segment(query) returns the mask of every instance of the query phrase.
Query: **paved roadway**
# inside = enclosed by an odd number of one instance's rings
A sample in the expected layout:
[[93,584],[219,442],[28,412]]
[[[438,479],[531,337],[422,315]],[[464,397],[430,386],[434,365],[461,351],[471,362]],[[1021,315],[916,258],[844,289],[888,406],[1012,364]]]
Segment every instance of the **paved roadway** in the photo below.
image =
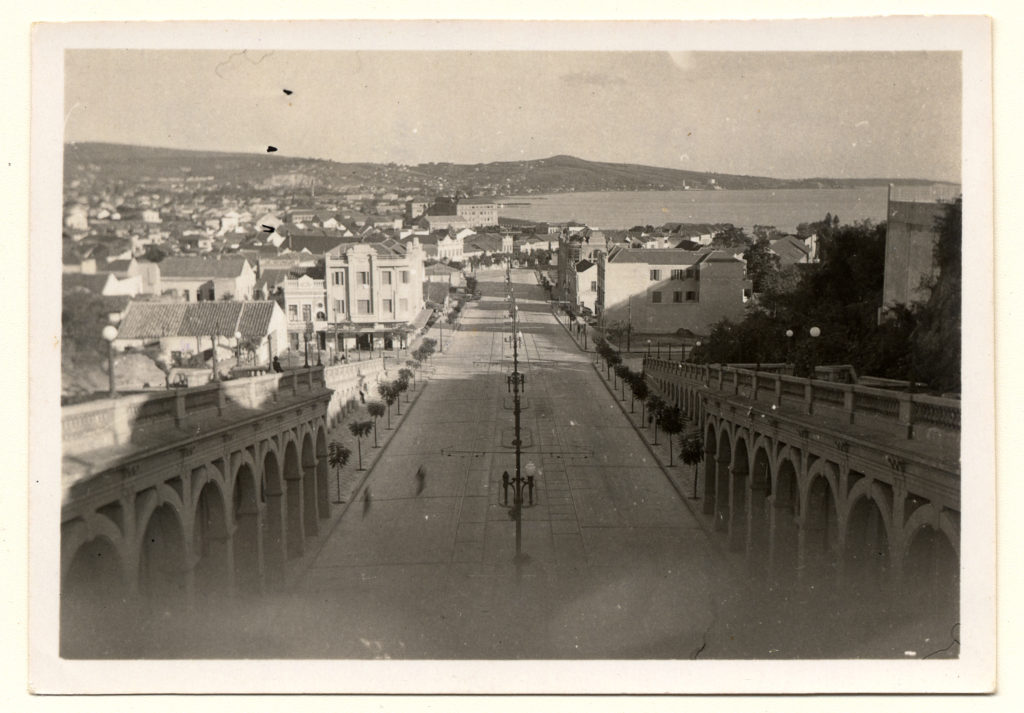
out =
[[[718,587],[710,574],[723,567],[698,522],[679,498],[591,366],[591,355],[581,353],[553,317],[530,271],[514,273],[523,335],[520,369],[527,377],[522,415],[524,462],[533,461],[541,471],[536,506],[524,509],[523,548],[530,558],[518,573],[514,563],[514,525],[501,501],[501,471],[514,472],[512,399],[505,382],[513,361],[502,272],[481,275],[481,300],[467,304],[459,331],[444,334],[444,352],[433,357],[434,374],[367,480],[372,497],[366,510],[357,502],[336,525],[292,596],[296,598],[273,638],[283,637],[281,655],[399,658],[689,658],[700,648],[711,619],[712,594]],[[427,471],[424,491],[417,496],[415,472],[421,464]],[[316,616],[294,616],[299,609]]]

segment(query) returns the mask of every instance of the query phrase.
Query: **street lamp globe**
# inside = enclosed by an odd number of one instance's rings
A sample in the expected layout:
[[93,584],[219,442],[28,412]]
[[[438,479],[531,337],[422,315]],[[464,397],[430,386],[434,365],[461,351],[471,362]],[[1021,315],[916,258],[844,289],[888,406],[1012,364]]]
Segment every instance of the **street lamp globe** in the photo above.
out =
[[532,477],[536,475],[537,471],[536,465],[531,461],[524,466],[523,470],[524,474],[528,477]]
[[812,338],[816,338],[820,336],[821,332],[820,328],[816,326],[812,326],[809,330],[809,334]]
[[794,335],[794,333],[792,329],[787,329],[785,332],[785,336],[788,338],[792,338]]
[[108,325],[103,328],[102,332],[102,336],[106,341],[111,342],[116,338],[118,334],[118,330],[112,325]]
[[236,331],[234,335],[234,337],[236,340],[240,340],[242,337],[242,335],[240,331]]

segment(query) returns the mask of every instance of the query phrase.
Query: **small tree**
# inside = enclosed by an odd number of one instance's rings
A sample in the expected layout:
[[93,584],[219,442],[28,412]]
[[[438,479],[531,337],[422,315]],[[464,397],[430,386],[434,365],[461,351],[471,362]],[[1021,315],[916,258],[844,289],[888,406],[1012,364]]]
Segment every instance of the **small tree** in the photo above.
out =
[[[401,417],[401,395],[404,389],[402,385],[403,383],[401,379],[396,379],[390,382],[390,387],[394,395],[396,406],[397,404],[397,415]],[[404,382],[406,390],[408,387],[407,382]]]
[[338,441],[331,441],[328,446],[328,465],[336,469],[337,483],[337,500],[333,501],[337,504],[344,502],[341,498],[340,472],[347,464],[351,455],[351,450]]
[[[406,403],[409,401],[407,393],[410,387],[409,379],[400,372],[400,376],[394,383],[395,387],[400,395],[406,392]],[[400,398],[399,403],[400,405]]]
[[397,395],[392,382],[383,382],[378,385],[378,392],[387,405],[388,427],[389,431],[391,429],[390,412],[390,408],[395,402]]
[[609,352],[605,358],[607,368],[606,375],[611,379],[611,369],[617,365],[621,364],[622,360],[618,353],[610,349]]
[[384,404],[378,401],[367,403],[367,410],[369,415],[373,417],[374,431],[374,448],[378,448],[377,439],[377,420],[386,413]]
[[670,459],[669,467],[673,465],[672,436],[681,432],[683,428],[683,419],[678,407],[670,406],[663,410],[660,421],[662,429],[669,437],[669,442],[668,444]]
[[415,390],[415,379],[414,372],[409,368],[403,368],[399,370],[399,377],[407,382],[411,381],[413,386],[413,390]]
[[698,465],[703,459],[704,453],[702,440],[699,434],[692,434],[683,439],[680,457],[685,464],[694,466],[693,483],[693,492],[692,499],[697,499]]
[[625,384],[630,372],[629,368],[622,364],[617,364],[614,368],[614,373],[620,380],[621,399],[624,401],[625,397]]
[[658,425],[661,418],[662,412],[665,406],[665,402],[656,394],[652,394],[647,398],[648,414],[648,422],[654,426],[654,439],[653,444],[657,446]]
[[634,398],[640,401],[642,409],[641,421],[646,424],[646,411],[645,413],[646,400],[649,394],[649,388],[645,378],[642,374],[631,382],[630,385]]
[[373,427],[373,421],[356,421],[349,424],[349,430],[357,439],[357,448],[359,465],[358,470],[363,470],[361,458],[361,442],[362,438],[369,434]]

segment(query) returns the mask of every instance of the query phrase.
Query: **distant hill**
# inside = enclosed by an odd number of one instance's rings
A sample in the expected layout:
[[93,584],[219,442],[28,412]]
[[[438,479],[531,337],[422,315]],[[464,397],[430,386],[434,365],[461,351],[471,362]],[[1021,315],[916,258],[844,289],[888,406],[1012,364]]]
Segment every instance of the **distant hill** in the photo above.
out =
[[100,143],[74,143],[65,145],[65,181],[90,177],[138,184],[147,180],[212,178],[218,185],[260,188],[291,183],[305,185],[315,180],[318,190],[352,190],[364,187],[390,188],[401,192],[420,191],[428,195],[461,191],[471,195],[501,195],[579,191],[633,190],[732,189],[834,188],[874,186],[933,184],[931,180],[874,178],[861,179],[827,178],[788,179],[690,171],[634,164],[596,162],[565,155],[531,160],[477,164],[431,163],[409,166],[369,163],[341,163],[322,159],[300,158],[271,154],[222,153]]

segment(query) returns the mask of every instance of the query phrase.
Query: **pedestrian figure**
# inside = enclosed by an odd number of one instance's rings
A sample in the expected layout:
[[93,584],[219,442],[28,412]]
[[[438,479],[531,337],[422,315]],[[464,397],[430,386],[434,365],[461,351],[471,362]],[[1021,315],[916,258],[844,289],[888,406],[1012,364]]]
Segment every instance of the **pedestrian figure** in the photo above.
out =
[[416,494],[417,496],[421,494],[425,488],[425,482],[426,472],[422,464],[417,470],[415,475],[417,483]]
[[362,390],[359,391],[360,399],[361,403],[364,404],[366,403],[365,392]]
[[370,509],[372,498],[371,493],[369,487],[364,490],[363,497],[363,505],[362,516],[365,517]]
[[272,365],[273,371],[277,373],[283,373],[283,369],[279,360],[278,355],[273,357]]

